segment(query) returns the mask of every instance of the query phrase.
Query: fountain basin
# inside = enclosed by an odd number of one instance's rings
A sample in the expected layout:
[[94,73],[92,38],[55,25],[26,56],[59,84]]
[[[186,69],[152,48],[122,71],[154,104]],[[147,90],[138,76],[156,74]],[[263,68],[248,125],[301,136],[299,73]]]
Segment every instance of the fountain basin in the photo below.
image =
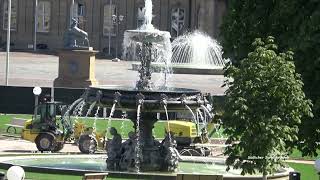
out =
[[105,107],[111,108],[114,103],[116,93],[120,93],[118,100],[118,105],[122,110],[129,111],[137,111],[137,95],[139,94],[143,95],[144,102],[143,111],[146,112],[164,112],[163,105],[163,101],[165,97],[167,105],[168,112],[174,112],[185,111],[186,109],[184,105],[188,105],[191,109],[195,109],[204,104],[208,103],[206,99],[202,96],[200,91],[192,89],[182,88],[176,88],[172,87],[162,88],[150,90],[139,90],[132,87],[112,85],[106,85],[102,86],[91,87],[87,90],[86,101],[90,103],[97,101],[97,94],[102,94],[99,98],[99,105]]
[[156,42],[154,43],[162,42],[168,39],[170,39],[171,36],[169,32],[165,31],[155,30],[126,30],[124,36],[129,38],[134,41],[139,42],[152,42],[150,43]]
[[[240,175],[241,171],[232,169],[228,172],[225,171],[226,167],[224,164],[224,159],[220,158],[196,157],[186,157],[182,156],[183,161],[179,163],[178,171],[174,173],[162,172],[135,173],[127,172],[107,171],[106,163],[107,155],[36,155],[32,156],[12,156],[0,157],[0,168],[6,169],[14,165],[22,166],[27,172],[51,173],[58,174],[81,175],[88,173],[92,173],[107,172],[111,175],[123,177],[138,176],[158,177],[160,179],[166,177],[170,177],[170,179],[178,179],[179,176],[209,176],[222,175],[224,180],[239,179],[256,180],[261,179],[261,175],[250,175],[244,176]],[[280,171],[267,178],[279,180],[289,179],[289,172],[294,170],[290,168],[281,169]]]

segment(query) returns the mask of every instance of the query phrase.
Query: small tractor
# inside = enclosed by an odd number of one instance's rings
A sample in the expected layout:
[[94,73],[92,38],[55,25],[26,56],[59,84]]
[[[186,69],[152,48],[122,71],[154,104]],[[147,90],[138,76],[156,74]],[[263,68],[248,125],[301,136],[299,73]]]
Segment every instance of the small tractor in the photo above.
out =
[[27,120],[22,131],[21,137],[24,139],[35,143],[39,151],[51,151],[55,152],[59,151],[64,147],[65,141],[69,139],[73,133],[72,124],[69,117],[62,116],[57,118],[57,112],[62,109],[66,107],[65,105],[59,102],[45,102],[35,107],[35,115],[31,120]]
[[[66,105],[60,102],[44,102],[36,107],[35,111],[37,112],[37,115],[32,118],[31,120],[27,120],[22,131],[21,138],[33,142],[36,144],[38,150],[42,152],[45,151],[57,152],[61,150],[64,146],[65,142],[73,140],[77,143],[80,151],[87,154],[93,153],[98,149],[105,149],[105,132],[95,132],[92,127],[86,127],[84,123],[76,120],[74,121],[69,117],[71,116],[66,116],[62,111],[67,109]],[[61,116],[57,116],[59,109]]]

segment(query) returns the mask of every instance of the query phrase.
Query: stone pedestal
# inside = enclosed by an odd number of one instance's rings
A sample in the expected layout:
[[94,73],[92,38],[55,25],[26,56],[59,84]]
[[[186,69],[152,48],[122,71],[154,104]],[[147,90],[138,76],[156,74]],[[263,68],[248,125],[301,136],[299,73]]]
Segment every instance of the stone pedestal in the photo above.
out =
[[59,51],[59,73],[57,78],[55,79],[54,84],[55,87],[64,87],[81,88],[88,87],[94,85],[99,85],[95,77],[95,54],[98,52],[91,49],[83,50],[70,50],[66,49]]

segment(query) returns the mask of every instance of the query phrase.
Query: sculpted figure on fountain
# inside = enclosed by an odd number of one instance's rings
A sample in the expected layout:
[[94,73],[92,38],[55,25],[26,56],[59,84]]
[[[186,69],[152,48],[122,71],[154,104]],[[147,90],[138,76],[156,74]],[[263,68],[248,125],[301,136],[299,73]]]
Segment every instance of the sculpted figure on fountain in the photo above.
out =
[[119,170],[120,152],[122,141],[121,135],[119,134],[118,134],[117,130],[113,127],[110,128],[110,133],[113,137],[111,141],[109,143],[108,141],[107,150],[107,157],[108,155],[107,163],[108,167],[107,165],[108,170]]

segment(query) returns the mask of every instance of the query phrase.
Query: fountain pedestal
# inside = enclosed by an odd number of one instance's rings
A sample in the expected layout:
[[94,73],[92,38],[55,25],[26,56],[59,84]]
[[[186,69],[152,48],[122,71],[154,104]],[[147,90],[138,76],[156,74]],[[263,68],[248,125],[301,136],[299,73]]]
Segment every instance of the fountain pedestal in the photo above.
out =
[[[137,138],[137,142],[135,145],[135,167],[142,171],[159,171],[163,170],[168,171],[168,167],[172,167],[172,171],[176,170],[176,168],[169,160],[169,158],[172,162],[177,163],[178,161],[178,157],[173,157],[170,151],[169,146],[175,146],[171,143],[172,139],[168,137],[160,143],[160,142],[153,137],[153,132],[154,125],[157,121],[155,113],[143,112],[139,115],[140,119],[134,120],[131,121],[134,123],[134,128],[138,136]],[[134,167],[130,167],[129,169],[134,169]],[[127,168],[122,170],[128,170]]]
[[77,50],[69,49],[64,49],[59,51],[59,72],[58,77],[54,81],[54,87],[72,87],[76,88],[87,87],[94,85],[99,85],[95,77],[95,54],[99,51],[95,51],[89,48],[90,49],[75,49]]

